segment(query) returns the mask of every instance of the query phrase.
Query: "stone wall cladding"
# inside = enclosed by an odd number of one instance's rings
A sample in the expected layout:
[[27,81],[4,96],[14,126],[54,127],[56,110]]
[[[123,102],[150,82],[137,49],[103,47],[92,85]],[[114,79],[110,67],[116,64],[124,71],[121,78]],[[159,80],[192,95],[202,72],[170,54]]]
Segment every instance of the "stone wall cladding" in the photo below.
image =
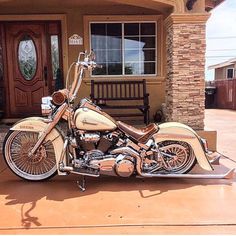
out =
[[205,61],[205,24],[184,24],[172,24],[167,27],[166,36],[167,60],[167,69],[166,92],[166,121],[175,121],[184,123],[196,130],[203,130],[204,128],[205,91],[205,81],[204,77]]

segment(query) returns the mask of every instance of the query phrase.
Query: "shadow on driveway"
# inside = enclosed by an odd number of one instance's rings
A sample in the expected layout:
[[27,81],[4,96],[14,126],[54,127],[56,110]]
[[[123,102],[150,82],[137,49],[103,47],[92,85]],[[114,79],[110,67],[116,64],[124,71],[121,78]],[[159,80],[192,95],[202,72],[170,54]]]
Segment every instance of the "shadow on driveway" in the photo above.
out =
[[[54,213],[55,221],[60,220],[61,207],[63,207],[63,212],[67,209],[71,212],[71,203],[67,206],[67,202],[74,202],[75,204],[85,198],[95,201],[101,194],[103,196],[107,194],[111,195],[110,202],[106,204],[112,204],[112,200],[117,197],[119,198],[120,193],[125,193],[127,198],[126,201],[137,201],[137,209],[142,207],[141,199],[147,199],[146,201],[150,202],[149,208],[154,200],[156,198],[165,193],[169,193],[179,191],[196,187],[216,185],[223,186],[232,186],[232,180],[211,180],[189,179],[159,179],[155,178],[149,179],[132,178],[126,179],[124,178],[108,177],[95,178],[87,177],[87,188],[85,192],[81,192],[76,184],[78,177],[74,175],[66,176],[58,176],[48,181],[33,183],[19,179],[7,170],[5,170],[0,176],[2,177],[0,181],[0,195],[5,196],[2,202],[6,206],[16,206],[20,209],[21,227],[27,229],[43,226],[37,213],[41,211],[41,206],[37,206],[38,201],[48,202],[52,206],[56,202],[61,202],[59,209],[53,209],[59,212]],[[140,194],[136,199],[132,199],[133,192]],[[118,209],[123,207],[122,204],[123,195],[120,202],[118,201],[121,205],[117,205]],[[94,217],[99,217],[97,213],[94,212]],[[49,210],[44,208],[45,211]]]

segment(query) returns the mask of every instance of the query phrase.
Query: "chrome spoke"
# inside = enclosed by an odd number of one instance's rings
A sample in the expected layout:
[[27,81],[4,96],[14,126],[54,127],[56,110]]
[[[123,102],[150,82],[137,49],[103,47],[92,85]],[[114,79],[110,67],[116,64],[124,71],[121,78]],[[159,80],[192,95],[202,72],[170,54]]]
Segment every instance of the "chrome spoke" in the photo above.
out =
[[168,167],[169,168],[165,170],[169,173],[184,173],[188,171],[194,165],[195,161],[195,157],[191,148],[188,144],[184,142],[172,141],[166,141],[159,144],[163,154],[162,153],[165,162]]
[[38,132],[33,132],[13,131],[9,137],[6,143],[6,148],[7,152],[5,153],[5,157],[7,162],[12,170],[18,175],[24,178],[31,180],[39,180],[47,178],[51,176],[56,170],[56,162],[55,157],[54,148],[51,141],[47,141],[47,143],[41,145],[40,147],[34,155],[30,156],[28,154],[34,146],[38,139]]

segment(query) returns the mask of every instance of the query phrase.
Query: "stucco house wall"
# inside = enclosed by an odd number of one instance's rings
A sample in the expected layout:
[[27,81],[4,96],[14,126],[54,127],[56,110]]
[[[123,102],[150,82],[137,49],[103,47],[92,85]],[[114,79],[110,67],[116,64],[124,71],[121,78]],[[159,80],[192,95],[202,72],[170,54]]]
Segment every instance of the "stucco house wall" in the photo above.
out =
[[[62,34],[62,40],[63,70],[65,79],[68,67],[77,57],[79,52],[91,49],[90,41],[89,22],[138,22],[155,21],[157,26],[157,36],[156,40],[157,50],[156,60],[157,74],[150,76],[133,76],[135,77],[120,76],[92,78],[90,74],[86,74],[82,87],[79,94],[79,98],[86,97],[90,95],[90,79],[107,80],[147,79],[147,88],[150,95],[150,117],[152,118],[156,111],[161,108],[161,104],[165,103],[165,113],[166,121],[177,121],[185,123],[195,129],[200,130],[204,130],[204,93],[205,37],[205,24],[210,15],[206,10],[215,7],[218,1],[210,1],[200,0],[196,1],[182,0],[104,0],[98,1],[93,0],[81,1],[69,1],[49,0],[33,1],[29,0],[15,1],[5,1],[0,0],[0,27],[4,22],[45,21],[56,20],[61,22]],[[74,46],[68,45],[68,38],[74,34],[77,34],[83,38],[83,45],[78,45]],[[6,94],[9,94],[8,87],[8,81],[0,83]],[[10,105],[9,100],[10,98],[6,96],[6,107]],[[3,66],[7,67],[6,62]],[[7,118],[11,118],[9,114]]]

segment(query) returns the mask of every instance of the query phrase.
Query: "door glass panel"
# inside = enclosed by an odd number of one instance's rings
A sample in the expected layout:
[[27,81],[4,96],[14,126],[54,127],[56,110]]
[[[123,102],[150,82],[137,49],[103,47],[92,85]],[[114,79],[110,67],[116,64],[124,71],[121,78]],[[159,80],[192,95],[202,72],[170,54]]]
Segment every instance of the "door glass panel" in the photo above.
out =
[[60,69],[59,66],[60,68],[59,57],[59,40],[58,35],[51,35],[51,59],[52,65],[53,79],[56,80]]
[[3,52],[2,41],[1,28],[1,24],[0,27],[0,118],[2,118],[3,111],[3,109],[4,111],[6,106],[4,105],[5,103],[5,91],[3,83]]
[[3,80],[3,51],[1,41],[1,33],[0,35],[0,81]]
[[32,38],[30,36],[26,35],[21,40],[18,47],[18,63],[20,71],[25,80],[31,80],[33,79],[36,72],[37,64],[37,57],[35,45]]

